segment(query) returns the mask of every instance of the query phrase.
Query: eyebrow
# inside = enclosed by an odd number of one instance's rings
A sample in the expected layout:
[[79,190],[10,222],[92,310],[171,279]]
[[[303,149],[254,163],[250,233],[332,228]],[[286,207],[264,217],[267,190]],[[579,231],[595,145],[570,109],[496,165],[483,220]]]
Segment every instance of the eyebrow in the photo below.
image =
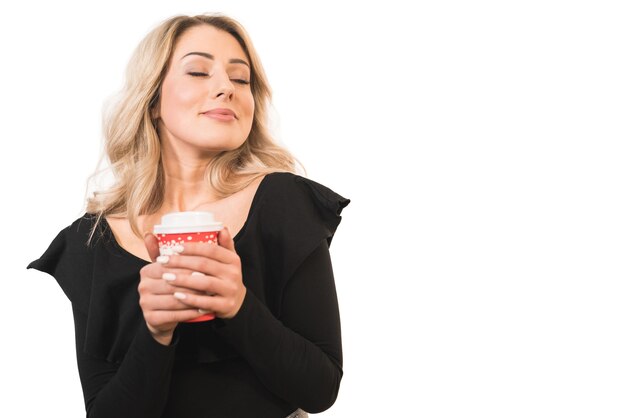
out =
[[[202,52],[190,52],[182,57],[181,60],[186,57],[190,55],[196,55],[204,57],[208,59],[214,60],[215,59],[213,55],[208,53]],[[249,64],[244,60],[236,58],[234,58],[229,60],[229,63],[238,64],[243,64],[247,66],[250,68]]]

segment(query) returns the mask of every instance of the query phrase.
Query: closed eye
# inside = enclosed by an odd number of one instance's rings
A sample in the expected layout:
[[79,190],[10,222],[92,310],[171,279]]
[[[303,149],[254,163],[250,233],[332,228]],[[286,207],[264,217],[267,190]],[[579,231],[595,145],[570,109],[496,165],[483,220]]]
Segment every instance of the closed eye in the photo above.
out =
[[[197,72],[190,72],[188,74],[194,77],[205,77],[209,75],[207,73]],[[240,79],[232,79],[232,81],[233,81],[240,84],[246,84],[244,85],[250,84],[250,82],[246,80]]]

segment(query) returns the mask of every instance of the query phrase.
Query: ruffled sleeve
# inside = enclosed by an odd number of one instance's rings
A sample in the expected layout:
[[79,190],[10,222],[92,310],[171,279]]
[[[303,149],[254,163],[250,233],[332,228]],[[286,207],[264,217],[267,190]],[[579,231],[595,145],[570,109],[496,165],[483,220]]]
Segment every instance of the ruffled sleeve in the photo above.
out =
[[33,261],[26,268],[35,269],[49,274],[54,277],[67,297],[78,310],[86,312],[89,306],[89,300],[91,292],[91,277],[93,261],[93,254],[86,242],[93,224],[91,218],[85,215],[58,233],[47,249],[40,258]]
[[117,363],[121,362],[142,322],[142,315],[139,307],[137,288],[140,268],[148,263],[140,259],[126,257],[115,244],[114,238],[104,225],[105,219],[99,224],[89,245],[87,243],[97,215],[86,214],[60,232],[40,258],[30,263],[27,268],[33,268],[52,275],[70,300],[75,310],[85,315],[87,320],[76,333],[84,336],[83,351],[94,357]]
[[273,283],[273,292],[267,294],[269,305],[280,315],[280,302],[283,290],[296,270],[319,245],[325,239],[329,247],[336,230],[341,221],[341,212],[350,203],[349,199],[343,197],[325,186],[304,177],[287,173],[281,173],[272,179],[271,189],[264,194],[264,207],[262,211],[261,226],[265,239],[268,273],[277,282]]

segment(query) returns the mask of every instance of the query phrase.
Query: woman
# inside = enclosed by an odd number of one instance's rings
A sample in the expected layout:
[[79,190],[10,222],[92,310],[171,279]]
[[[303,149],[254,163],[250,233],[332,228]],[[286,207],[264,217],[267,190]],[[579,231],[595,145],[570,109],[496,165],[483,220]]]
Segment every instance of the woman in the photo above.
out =
[[[266,109],[271,93],[258,57],[244,29],[235,21],[221,15],[176,16],[159,25],[140,43],[129,63],[126,86],[105,124],[106,151],[115,179],[113,186],[89,199],[85,215],[60,232],[42,257],[27,266],[52,274],[72,303],[76,334],[76,354],[88,417],[286,417],[327,410],[336,399],[342,374],[342,358],[339,313],[328,246],[341,219],[340,212],[350,202],[322,185],[295,174],[295,159],[270,139],[266,126]],[[160,256],[152,230],[164,214],[179,211],[210,211],[226,226],[218,235],[218,245],[186,244],[181,255]],[[187,323],[205,312],[215,313],[216,320]]]

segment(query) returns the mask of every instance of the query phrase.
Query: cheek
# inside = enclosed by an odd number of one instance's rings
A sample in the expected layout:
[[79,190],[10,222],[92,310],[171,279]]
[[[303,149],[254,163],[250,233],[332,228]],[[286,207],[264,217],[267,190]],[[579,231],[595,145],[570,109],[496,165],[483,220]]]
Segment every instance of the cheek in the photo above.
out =
[[253,93],[249,93],[249,96],[245,98],[243,106],[244,106],[246,114],[251,118],[253,117],[255,108],[254,100],[252,94]]
[[199,89],[183,86],[173,90],[172,93],[176,99],[177,103],[182,104],[189,104],[193,103],[198,99],[199,93]]
[[164,84],[163,89],[162,106],[164,111],[177,113],[175,112],[182,110],[183,107],[190,105],[196,102],[198,98],[198,90],[180,83],[175,85],[169,84]]

